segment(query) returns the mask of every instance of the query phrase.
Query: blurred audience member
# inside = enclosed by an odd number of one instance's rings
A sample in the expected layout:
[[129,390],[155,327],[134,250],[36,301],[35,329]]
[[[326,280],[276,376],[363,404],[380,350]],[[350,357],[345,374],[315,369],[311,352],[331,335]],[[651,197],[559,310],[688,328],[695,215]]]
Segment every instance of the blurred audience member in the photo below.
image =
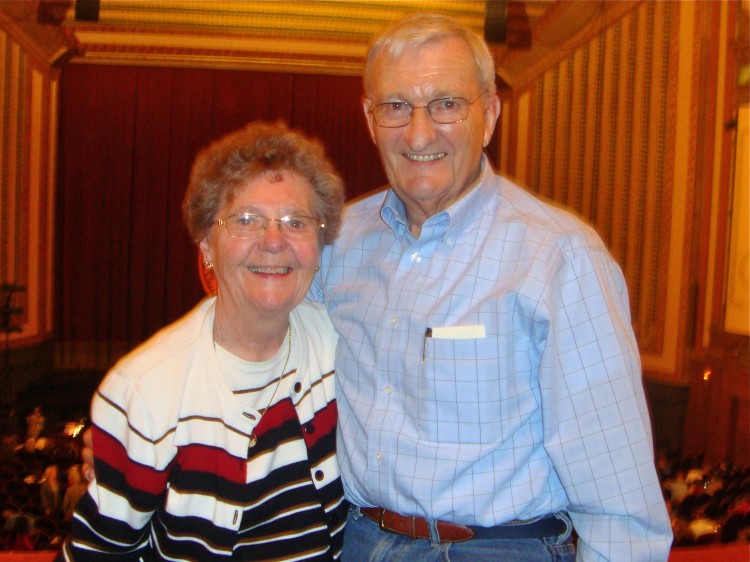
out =
[[27,551],[34,550],[34,545],[31,533],[31,523],[28,516],[22,513],[19,513],[12,516],[6,523],[7,531],[4,541],[4,550],[21,551]]
[[18,461],[27,465],[37,462],[40,456],[37,446],[37,442],[34,438],[28,437],[22,446],[17,446],[15,456]]
[[58,477],[58,465],[52,464],[45,468],[40,488],[40,494],[41,506],[44,514],[49,517],[56,517],[61,507],[62,491]]
[[64,521],[70,521],[72,517],[79,499],[84,495],[87,489],[87,484],[82,478],[80,465],[77,464],[70,467],[67,473],[68,481],[68,486],[62,503],[63,517]]
[[685,478],[685,469],[678,469],[672,477],[663,482],[663,486],[668,495],[668,499],[672,502],[673,506],[676,503],[681,503],[682,501],[688,493],[688,487]]
[[27,439],[32,438],[30,439],[38,440],[44,427],[45,419],[41,406],[36,406],[32,412],[26,417],[27,427]]
[[8,461],[12,459],[18,444],[18,437],[16,433],[6,432],[2,436],[2,442],[0,446],[0,462]]

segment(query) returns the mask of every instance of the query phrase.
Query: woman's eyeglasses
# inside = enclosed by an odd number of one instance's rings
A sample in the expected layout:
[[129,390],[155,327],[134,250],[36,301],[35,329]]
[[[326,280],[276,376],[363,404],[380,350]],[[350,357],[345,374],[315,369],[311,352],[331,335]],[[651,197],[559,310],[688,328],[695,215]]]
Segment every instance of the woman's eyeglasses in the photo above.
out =
[[239,213],[215,221],[216,224],[226,227],[233,238],[259,238],[268,230],[270,222],[277,222],[281,232],[287,239],[310,239],[317,235],[321,229],[326,228],[324,224],[314,217],[301,215],[288,215],[278,219],[266,217],[262,215],[250,213]]

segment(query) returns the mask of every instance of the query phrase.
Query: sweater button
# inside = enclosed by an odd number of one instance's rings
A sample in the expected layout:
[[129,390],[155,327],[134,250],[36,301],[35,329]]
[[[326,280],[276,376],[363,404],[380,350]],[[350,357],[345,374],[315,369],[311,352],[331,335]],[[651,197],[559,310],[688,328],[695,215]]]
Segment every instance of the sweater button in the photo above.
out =
[[317,470],[314,475],[315,480],[320,482],[321,481],[325,478],[324,473],[322,470]]

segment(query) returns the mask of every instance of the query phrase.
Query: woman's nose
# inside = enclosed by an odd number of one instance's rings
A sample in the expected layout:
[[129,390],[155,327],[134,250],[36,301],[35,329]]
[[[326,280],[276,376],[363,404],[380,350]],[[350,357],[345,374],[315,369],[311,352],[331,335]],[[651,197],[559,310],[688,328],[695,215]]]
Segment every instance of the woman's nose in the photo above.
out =
[[277,220],[275,221],[269,221],[260,238],[261,244],[267,246],[276,246],[286,244],[286,238],[282,230],[282,223]]

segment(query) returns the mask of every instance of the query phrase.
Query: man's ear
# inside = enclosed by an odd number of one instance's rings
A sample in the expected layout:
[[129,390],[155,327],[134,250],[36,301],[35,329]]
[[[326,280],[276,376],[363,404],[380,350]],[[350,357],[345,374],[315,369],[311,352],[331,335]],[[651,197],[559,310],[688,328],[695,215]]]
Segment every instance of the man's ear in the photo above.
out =
[[499,98],[496,93],[491,95],[491,97],[485,109],[485,122],[484,131],[483,146],[487,147],[491,140],[498,119],[501,113],[501,103]]
[[364,95],[363,94],[362,101],[362,106],[364,114],[368,127],[371,139],[376,146],[377,144],[374,132],[375,132],[375,127],[377,126],[370,111],[373,103],[372,99]]

